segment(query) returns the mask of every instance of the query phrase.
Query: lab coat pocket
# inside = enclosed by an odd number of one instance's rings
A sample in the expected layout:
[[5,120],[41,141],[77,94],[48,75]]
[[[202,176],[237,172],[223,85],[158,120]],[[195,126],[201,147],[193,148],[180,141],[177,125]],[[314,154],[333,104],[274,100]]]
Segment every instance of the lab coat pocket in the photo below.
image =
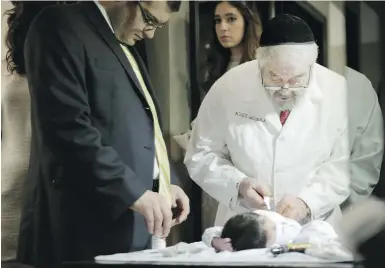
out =
[[230,123],[227,139],[227,145],[233,162],[235,166],[248,175],[255,177],[258,170],[262,170],[262,167],[271,163],[271,146],[267,146],[271,143],[271,136],[267,132],[265,126],[261,126],[262,122],[256,122],[245,119],[241,119],[231,124]]

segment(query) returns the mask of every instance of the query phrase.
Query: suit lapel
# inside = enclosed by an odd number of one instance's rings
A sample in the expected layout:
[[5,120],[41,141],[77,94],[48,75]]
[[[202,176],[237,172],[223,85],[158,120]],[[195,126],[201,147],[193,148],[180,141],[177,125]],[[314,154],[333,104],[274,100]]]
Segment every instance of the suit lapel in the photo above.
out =
[[[105,19],[96,5],[96,4],[91,1],[82,3],[84,12],[89,20],[95,27],[97,31],[102,38],[109,46],[116,56],[124,68],[128,76],[134,84],[136,86],[134,88],[140,98],[147,108],[148,104],[147,101],[137,77],[132,68],[126,56],[121,47],[121,45],[115,36]],[[149,75],[143,62],[136,49],[132,47],[128,47],[128,48],[136,60],[144,81],[150,94],[152,98],[157,111],[158,116],[159,120],[159,124],[161,125],[161,119],[159,105],[157,100],[154,94],[153,88],[151,84]],[[149,117],[152,119],[152,116]]]
[[89,1],[91,2],[86,2],[82,3],[84,12],[89,20],[95,27],[95,28],[99,34],[110,47],[124,68],[127,74],[132,81],[135,85],[136,89],[144,97],[140,84],[128,60],[119,43],[105,19],[96,5],[93,1]]
[[137,51],[134,47],[128,47],[128,48],[134,57],[137,63],[144,81],[146,85],[148,91],[151,96],[155,106],[157,113],[160,126],[161,124],[161,118],[160,114],[159,103],[154,93],[154,92],[150,77],[146,67],[142,59]]

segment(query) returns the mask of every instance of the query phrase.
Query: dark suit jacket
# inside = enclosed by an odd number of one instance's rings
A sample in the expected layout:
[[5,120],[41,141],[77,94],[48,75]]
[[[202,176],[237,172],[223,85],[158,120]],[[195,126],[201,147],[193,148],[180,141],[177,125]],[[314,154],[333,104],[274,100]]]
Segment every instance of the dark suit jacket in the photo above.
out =
[[[32,144],[25,205],[22,216],[18,257],[21,262],[39,267],[53,267],[64,261],[92,260],[96,255],[142,250],[148,248],[150,239],[143,216],[128,209],[146,190],[151,190],[153,185],[154,141],[152,116],[139,83],[123,51],[101,13],[93,2],[81,2],[76,4],[55,6],[46,9],[33,21],[25,45],[26,68],[32,102]],[[137,60],[150,91],[149,77],[136,51],[131,49]]]

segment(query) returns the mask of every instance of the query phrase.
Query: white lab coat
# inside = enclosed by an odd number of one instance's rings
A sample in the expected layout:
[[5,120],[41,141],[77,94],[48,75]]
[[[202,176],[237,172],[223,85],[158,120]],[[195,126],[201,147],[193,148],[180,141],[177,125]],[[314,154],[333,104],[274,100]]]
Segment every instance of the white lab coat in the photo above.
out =
[[345,72],[345,78],[347,79],[348,97],[349,129],[349,134],[351,157],[350,161],[351,181],[351,194],[342,207],[345,208],[349,205],[361,203],[365,199],[372,193],[374,187],[378,182],[381,168],[384,146],[383,115],[378,100],[377,94],[368,78],[364,75],[350,68],[346,67]]
[[317,64],[314,67],[310,86],[306,92],[304,100],[295,107],[283,128],[280,122],[278,114],[261,82],[261,77],[257,61],[255,60],[233,68],[221,77],[212,87],[201,105],[185,158],[185,163],[192,179],[220,203],[215,224],[221,226],[232,216],[246,210],[238,205],[239,182],[246,177],[251,177],[265,182],[273,191],[273,199],[276,205],[285,194],[299,197],[307,203],[314,219],[326,219],[334,225],[341,215],[339,205],[349,196],[349,152],[346,87],[345,78]]

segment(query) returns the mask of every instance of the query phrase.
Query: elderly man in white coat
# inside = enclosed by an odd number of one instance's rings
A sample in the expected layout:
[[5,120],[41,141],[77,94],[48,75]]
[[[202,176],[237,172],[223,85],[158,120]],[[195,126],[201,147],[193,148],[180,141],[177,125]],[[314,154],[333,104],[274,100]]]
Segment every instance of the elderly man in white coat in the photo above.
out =
[[265,26],[256,60],[241,65],[230,70],[215,83],[202,103],[185,157],[185,163],[192,179],[220,203],[217,214],[215,225],[222,225],[232,216],[237,213],[264,207],[263,196],[270,196],[273,208],[282,215],[300,222],[305,222],[314,219],[328,220],[333,226],[341,215],[340,205],[349,195],[349,151],[346,82],[344,77],[317,64],[318,49],[311,29],[302,19],[291,15],[283,14],[272,19]]

